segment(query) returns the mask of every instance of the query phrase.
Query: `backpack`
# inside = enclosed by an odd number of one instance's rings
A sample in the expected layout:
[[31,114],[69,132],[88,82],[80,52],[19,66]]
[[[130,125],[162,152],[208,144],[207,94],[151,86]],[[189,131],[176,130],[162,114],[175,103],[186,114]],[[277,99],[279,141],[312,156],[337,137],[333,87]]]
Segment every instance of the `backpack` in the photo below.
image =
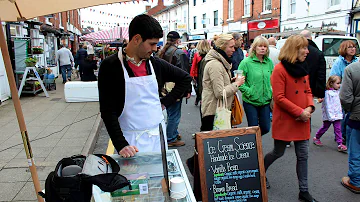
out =
[[[43,197],[46,202],[90,202],[92,194],[92,186],[97,185],[102,191],[111,192],[129,185],[131,190],[130,182],[123,176],[119,174],[120,168],[116,161],[109,156],[100,154],[94,154],[87,157],[80,155],[75,155],[71,157],[65,158],[59,161],[54,171],[49,174],[45,182],[45,193],[39,191],[39,195]],[[102,174],[98,174],[92,170],[93,168],[98,168]],[[90,169],[84,169],[84,167],[91,167]],[[90,163],[87,163],[89,158],[91,159]]]

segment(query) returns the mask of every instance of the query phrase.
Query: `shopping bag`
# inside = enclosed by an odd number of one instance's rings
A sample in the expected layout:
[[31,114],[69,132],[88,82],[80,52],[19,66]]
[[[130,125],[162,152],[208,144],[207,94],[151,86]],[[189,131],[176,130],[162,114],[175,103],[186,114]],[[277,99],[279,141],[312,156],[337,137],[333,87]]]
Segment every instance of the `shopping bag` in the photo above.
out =
[[231,112],[227,107],[227,103],[226,92],[224,88],[222,99],[219,99],[217,103],[217,107],[216,109],[213,127],[213,130],[218,130],[231,129]]
[[238,98],[237,93],[235,93],[234,97],[233,106],[232,104],[231,119],[231,124],[232,126],[241,124],[242,123],[244,111],[240,103]]

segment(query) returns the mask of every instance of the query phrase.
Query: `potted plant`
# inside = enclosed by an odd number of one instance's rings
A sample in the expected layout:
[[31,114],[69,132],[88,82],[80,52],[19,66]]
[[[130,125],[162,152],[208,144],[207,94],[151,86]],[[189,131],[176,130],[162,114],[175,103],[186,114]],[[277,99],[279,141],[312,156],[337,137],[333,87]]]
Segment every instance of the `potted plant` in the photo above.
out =
[[38,60],[36,58],[28,57],[27,59],[26,57],[25,63],[27,67],[34,67]]
[[42,54],[44,50],[40,47],[42,46],[35,46],[37,47],[33,47],[32,50],[33,54]]

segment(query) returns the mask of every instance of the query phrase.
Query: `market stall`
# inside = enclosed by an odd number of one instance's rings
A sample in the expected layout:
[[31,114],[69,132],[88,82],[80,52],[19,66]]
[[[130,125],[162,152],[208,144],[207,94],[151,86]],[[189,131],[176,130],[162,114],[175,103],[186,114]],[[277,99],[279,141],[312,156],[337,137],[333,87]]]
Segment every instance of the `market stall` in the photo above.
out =
[[128,27],[115,27],[115,28],[107,30],[100,31],[98,32],[94,32],[80,37],[80,40],[85,41],[89,41],[93,43],[105,43],[110,42],[121,39],[119,40],[127,39],[129,38]]
[[[174,150],[168,150],[166,154],[168,173],[169,180],[174,179],[183,179],[186,189],[183,195],[179,195],[180,198],[173,194],[163,191],[162,181],[164,178],[162,154],[158,153],[137,153],[136,157],[128,158],[123,158],[118,155],[114,155],[112,156],[120,166],[120,173],[129,179],[133,176],[137,176],[137,179],[143,178],[147,186],[144,194],[130,194],[128,189],[127,191],[121,190],[121,194],[117,193],[110,193],[102,192],[98,187],[94,186],[93,190],[94,202],[127,201],[172,201],[195,202],[196,200],[178,152],[175,148]],[[137,191],[134,186],[134,191]],[[170,185],[170,190],[172,189]]]

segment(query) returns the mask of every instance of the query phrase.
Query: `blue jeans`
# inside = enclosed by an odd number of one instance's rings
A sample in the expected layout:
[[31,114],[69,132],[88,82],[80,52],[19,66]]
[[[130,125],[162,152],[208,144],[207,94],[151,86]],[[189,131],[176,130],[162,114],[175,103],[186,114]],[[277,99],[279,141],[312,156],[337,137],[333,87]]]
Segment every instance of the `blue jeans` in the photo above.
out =
[[[343,111],[343,119],[341,121],[341,128],[342,138],[346,141],[347,136],[347,132],[348,133],[350,132],[348,128],[347,127],[347,123],[349,119],[350,115],[350,112],[346,114],[344,110]],[[346,144],[347,142],[343,142],[343,144]]]
[[348,160],[349,166],[348,175],[350,179],[350,183],[355,186],[360,188],[360,130],[352,129],[351,127],[347,126],[347,139],[346,137],[348,152]]
[[244,111],[245,111],[248,123],[248,126],[260,126],[261,132],[262,136],[270,131],[270,126],[271,122],[270,117],[270,104],[269,104],[262,106],[258,106],[258,107],[248,103],[244,102],[243,103]]
[[71,73],[72,69],[71,65],[62,65],[64,66],[60,66],[61,71],[64,84],[67,80],[67,78],[70,78],[71,80]]
[[180,100],[166,108],[167,112],[167,118],[168,118],[167,122],[167,126],[166,130],[167,134],[167,141],[168,143],[176,141],[177,137],[179,134],[178,130],[178,126],[180,122],[181,115],[181,111],[182,99],[180,99]]

